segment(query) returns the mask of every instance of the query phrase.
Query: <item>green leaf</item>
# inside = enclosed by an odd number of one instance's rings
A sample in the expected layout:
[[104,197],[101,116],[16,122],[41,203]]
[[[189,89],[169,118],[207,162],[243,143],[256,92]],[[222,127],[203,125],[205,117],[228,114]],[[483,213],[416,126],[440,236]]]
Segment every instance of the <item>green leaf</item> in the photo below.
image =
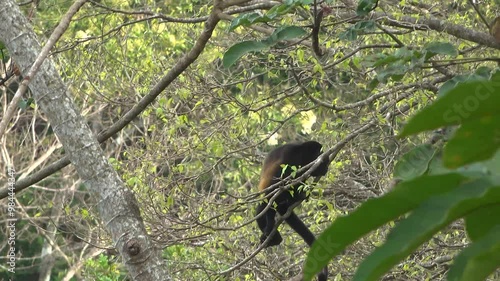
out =
[[455,133],[453,137],[449,141],[445,147],[444,152],[443,161],[446,167],[455,168],[467,164],[491,158],[500,147],[500,114],[490,116],[485,116],[479,119],[464,123]]
[[287,14],[292,8],[296,7],[299,3],[297,3],[285,4],[287,3],[281,5],[277,5],[271,8],[266,14],[269,18],[274,19],[279,16]]
[[475,70],[473,74],[470,75],[473,77],[480,77],[489,80],[490,77],[492,73],[492,69],[489,67],[485,66],[481,66]]
[[500,225],[500,204],[492,205],[481,208],[468,215],[465,219],[465,224],[467,233],[469,237],[472,241],[476,241],[484,236],[494,228]]
[[339,35],[339,39],[343,40],[354,41],[360,33],[361,34],[371,31],[375,29],[375,25],[374,21],[369,20],[367,21],[361,21],[349,27],[343,32],[342,31]]
[[[498,225],[487,233],[479,240],[476,241],[464,250],[456,257],[452,266],[449,271],[447,280],[452,281],[477,281],[484,280],[500,266],[500,226]],[[498,217],[498,212],[494,215]]]
[[377,5],[378,1],[376,0],[360,0],[356,10],[357,14],[357,15],[362,16],[366,15],[374,9]]
[[438,151],[431,160],[428,166],[427,175],[436,175],[452,173],[455,171],[445,167],[442,162],[442,151]]
[[80,213],[82,216],[82,218],[88,218],[89,216],[89,211],[86,209],[80,209]]
[[440,97],[444,95],[453,89],[461,82],[469,80],[470,75],[458,75],[442,84],[438,92],[438,97]]
[[18,102],[18,106],[19,108],[24,110],[25,109],[28,107],[28,102],[25,100],[23,99]]
[[498,167],[500,167],[500,150],[498,150],[493,157],[486,161],[482,162],[483,165],[484,163],[485,170],[491,172],[496,171],[496,174],[498,174]]
[[500,167],[500,151],[496,151],[498,152],[490,159],[486,161],[481,162],[477,162],[467,165],[462,166],[456,169],[452,169],[445,167],[442,161],[442,153],[440,152],[436,153],[430,163],[428,168],[427,175],[434,175],[452,173],[458,173],[468,178],[472,179],[479,178],[490,175],[495,171]]
[[435,129],[443,126],[454,125],[492,115],[500,114],[500,77],[497,76],[490,81],[468,81],[459,83],[456,87],[437,99],[434,103],[417,113],[408,123],[404,128],[400,136],[406,136],[417,133],[422,131]]
[[433,42],[431,43],[426,45],[424,49],[426,52],[427,50],[428,59],[430,56],[439,55],[448,55],[454,57],[458,56],[458,52],[456,48],[451,43],[445,42]]
[[385,243],[376,249],[362,262],[354,276],[353,281],[358,281],[377,280],[392,267],[415,250],[423,243],[429,239],[438,231],[453,221],[460,218],[478,208],[490,204],[500,203],[500,186],[493,183],[493,179],[485,178],[469,182],[464,184],[452,191],[431,198],[422,204],[405,219],[400,222],[389,234]]
[[307,33],[304,29],[296,26],[288,26],[284,27],[281,27],[276,29],[270,37],[266,40],[270,44],[274,44],[278,42],[278,41],[289,40],[306,35]]
[[387,82],[389,78],[391,78],[395,81],[399,81],[404,75],[406,73],[410,70],[408,65],[398,61],[380,70],[377,70],[377,79],[381,82],[385,83]]
[[28,108],[29,107],[34,107],[32,106],[36,103],[35,102],[34,98],[30,97],[30,98],[20,100],[18,104],[18,107],[24,110]]
[[264,15],[258,12],[255,12],[243,14],[233,19],[229,27],[230,31],[235,29],[240,26],[250,26],[256,23],[266,23],[275,20],[279,16],[287,14],[290,10],[301,3],[292,3],[288,4],[284,3],[286,4],[278,5],[274,6],[268,11]]
[[314,0],[285,0],[284,3],[288,5],[295,4],[308,5],[312,4],[312,1]]
[[268,44],[258,41],[245,41],[236,44],[230,47],[225,53],[223,57],[223,64],[226,68],[231,66],[239,59],[246,54],[250,52],[257,52],[268,48]]
[[400,60],[400,58],[393,55],[379,54],[375,55],[375,58],[379,58],[370,65],[373,67],[377,67],[387,65],[396,62]]
[[243,14],[233,19],[230,24],[229,29],[231,31],[235,29],[240,26],[249,26],[255,23],[262,22],[267,22],[271,20],[271,19],[257,12],[251,12],[253,13],[249,13]]
[[421,145],[414,148],[403,156],[398,162],[395,167],[393,173],[395,179],[409,180],[420,176],[424,174],[429,168],[429,164],[433,158],[435,151],[430,144],[424,144],[426,145]]
[[391,54],[387,55],[388,54],[378,53],[370,57],[363,63],[368,66],[376,68],[377,76],[378,81],[386,83],[390,77],[395,81],[401,80],[405,74],[416,68],[420,68],[424,61],[424,57],[422,53],[418,51],[410,50],[405,47],[398,49]]
[[346,31],[340,33],[339,35],[339,39],[349,41],[353,41],[357,39],[358,34],[355,30],[351,29],[347,29]]
[[318,238],[309,251],[305,264],[304,271],[304,279],[309,280],[327,264],[335,255],[339,254],[349,245],[362,237],[371,231],[410,211],[431,197],[452,190],[462,182],[465,178],[457,174],[445,174],[447,175],[429,176],[421,177],[413,180],[400,183],[391,191],[380,197],[371,199],[367,201],[354,211],[344,217],[337,218]]
[[371,90],[370,91],[376,88],[380,83],[380,81],[379,80],[375,78],[374,80],[373,78],[367,86],[367,89]]
[[449,91],[456,87],[460,82],[469,81],[486,81],[490,80],[491,69],[484,67],[479,67],[474,73],[466,75],[458,75],[447,81],[440,86],[438,93],[438,97],[439,97],[445,94]]
[[239,59],[246,54],[252,52],[258,52],[266,49],[271,47],[280,41],[293,39],[307,34],[305,30],[299,27],[293,26],[288,26],[277,28],[267,39],[260,41],[246,41],[238,43],[230,47],[225,53],[223,57],[223,64],[226,68],[231,66]]

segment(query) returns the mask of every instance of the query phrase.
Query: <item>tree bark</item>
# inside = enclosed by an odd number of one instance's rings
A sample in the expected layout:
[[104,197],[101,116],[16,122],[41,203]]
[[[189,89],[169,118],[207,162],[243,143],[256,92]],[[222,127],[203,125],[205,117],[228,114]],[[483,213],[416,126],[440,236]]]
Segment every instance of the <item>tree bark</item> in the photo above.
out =
[[[146,231],[133,193],[125,187],[117,174],[105,157],[96,139],[75,105],[66,87],[50,59],[46,59],[41,66],[37,74],[32,77],[26,76],[27,72],[36,60],[41,51],[40,45],[30,24],[17,5],[13,0],[5,0],[0,11],[0,40],[4,43],[12,57],[19,66],[27,81],[34,96],[37,104],[46,115],[52,125],[54,131],[64,147],[65,151],[85,185],[96,197],[96,206],[101,218],[111,235],[115,247],[123,258],[123,262],[128,270],[131,278],[135,280],[171,280],[159,249],[155,248]],[[61,19],[61,25],[66,21],[70,22],[70,17]]]

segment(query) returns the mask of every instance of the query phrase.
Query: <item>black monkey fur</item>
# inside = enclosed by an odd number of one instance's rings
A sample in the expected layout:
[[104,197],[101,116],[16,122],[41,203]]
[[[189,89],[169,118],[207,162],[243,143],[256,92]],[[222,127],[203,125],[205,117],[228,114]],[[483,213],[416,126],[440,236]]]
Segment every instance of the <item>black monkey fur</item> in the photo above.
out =
[[[266,190],[266,196],[275,189],[265,190],[270,186],[289,176],[292,172],[291,166],[299,168],[307,165],[316,160],[321,153],[322,145],[315,141],[309,141],[299,144],[287,144],[277,147],[268,154],[264,162],[260,178],[259,187],[259,191]],[[257,219],[257,223],[263,234],[260,238],[261,244],[265,241],[275,226],[275,216],[277,211],[281,215],[285,214],[290,206],[307,198],[306,192],[299,189],[302,183],[298,183],[290,187],[289,191],[282,192],[275,200],[275,204],[264,213],[261,217]],[[306,243],[311,246],[315,240],[315,236],[293,211],[285,220],[288,225],[303,238]],[[327,173],[329,162],[324,160],[310,175],[314,177],[319,177],[323,176]],[[283,240],[277,229],[265,247],[269,247],[279,245]],[[318,281],[326,281],[328,273],[326,266],[318,275]],[[269,202],[263,202],[258,205],[256,212],[259,214],[266,208]],[[287,166],[284,172],[282,166],[283,164]],[[303,173],[298,173],[295,177],[300,177]]]

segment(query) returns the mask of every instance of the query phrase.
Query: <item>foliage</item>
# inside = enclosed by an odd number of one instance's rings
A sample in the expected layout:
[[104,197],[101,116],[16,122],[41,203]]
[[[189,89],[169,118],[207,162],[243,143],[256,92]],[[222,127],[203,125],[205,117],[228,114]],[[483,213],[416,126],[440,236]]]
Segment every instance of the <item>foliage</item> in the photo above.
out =
[[[400,221],[387,237],[387,240],[362,262],[352,280],[379,280],[382,275],[438,232],[457,219],[465,218],[467,232],[473,242],[456,257],[457,261],[450,269],[447,280],[483,280],[500,267],[500,243],[498,233],[500,226],[500,221],[496,215],[500,209],[499,142],[498,138],[500,119],[500,72],[495,72],[489,80],[467,81],[459,83],[429,106],[417,113],[402,130],[401,137],[442,126],[460,125],[445,146],[442,155],[428,146],[419,146],[403,156],[403,164],[396,166],[395,177],[405,179],[391,191],[381,197],[369,200],[347,216],[338,219],[322,233],[309,252],[305,267],[306,277],[309,281],[333,256],[338,254],[350,244],[371,231],[409,212],[408,216]],[[428,165],[432,160],[448,168],[455,169],[437,173],[430,170]],[[477,164],[472,174],[469,169],[457,170],[456,168],[472,163]]]
[[247,53],[253,52],[257,52],[265,50],[273,46],[279,42],[283,40],[289,40],[306,34],[306,31],[301,28],[294,26],[289,26],[287,27],[277,28],[270,37],[264,40],[260,41],[245,41],[234,45],[228,49],[223,58],[223,63],[225,67],[229,67],[233,65],[237,60]]
[[[498,50],[476,10],[466,1],[356,1],[331,1],[289,0],[285,1],[259,1],[226,8],[212,38],[196,61],[130,124],[102,145],[105,154],[137,199],[147,229],[163,252],[175,280],[285,280],[300,273],[308,248],[286,225],[280,228],[285,240],[282,245],[258,253],[249,261],[239,264],[253,254],[259,243],[254,210],[258,202],[257,185],[262,162],[267,152],[279,144],[313,139],[322,143],[325,151],[341,144],[327,176],[315,185],[310,197],[297,212],[315,234],[334,222],[323,238],[334,228],[344,250],[330,249],[324,261],[338,254],[329,265],[333,280],[348,280],[363,259],[362,272],[399,280],[441,280],[446,272],[452,278],[481,278],[496,267],[496,207],[477,209],[488,200],[494,200],[491,183],[498,168],[497,138],[493,134],[498,123],[498,95],[476,95],[476,91],[496,88]],[[86,120],[96,135],[112,126],[134,106],[193,48],[214,1],[92,0],[81,9],[51,55]],[[101,275],[112,280],[123,278],[121,260],[91,256],[89,250],[114,247],[95,211],[101,199],[91,194],[69,166],[16,195],[25,211],[17,215],[28,225],[18,237],[26,262],[40,267],[42,246],[53,245],[37,238],[53,235],[61,255],[51,277],[58,281],[85,259],[85,266],[77,271],[92,279]],[[65,155],[46,118],[28,93],[2,144],[2,169],[10,162],[23,178],[37,172]],[[22,6],[43,43],[72,2],[49,0]],[[323,11],[317,42],[324,54],[320,56],[312,50],[312,32],[319,10]],[[486,19],[494,19],[499,8],[486,0],[477,7]],[[17,88],[19,80],[1,88],[2,111]],[[435,142],[434,134],[422,131],[449,125]],[[420,233],[408,230],[425,218],[430,217]],[[65,231],[50,229],[61,224],[71,226]],[[345,141],[357,128],[369,127]],[[454,265],[450,268],[445,257],[454,257]],[[312,275],[315,267],[308,262],[307,273]],[[350,220],[358,222],[353,228],[344,227]],[[461,216],[466,220],[445,225]],[[403,181],[391,189],[392,180]],[[408,117],[424,109],[410,121]],[[477,182],[477,189],[466,189]],[[409,137],[396,138],[401,132]]]
[[124,276],[119,270],[119,266],[115,263],[112,262],[111,258],[105,255],[101,254],[95,259],[86,260],[84,268],[82,271],[83,276],[88,280],[109,281],[116,281],[123,280]]

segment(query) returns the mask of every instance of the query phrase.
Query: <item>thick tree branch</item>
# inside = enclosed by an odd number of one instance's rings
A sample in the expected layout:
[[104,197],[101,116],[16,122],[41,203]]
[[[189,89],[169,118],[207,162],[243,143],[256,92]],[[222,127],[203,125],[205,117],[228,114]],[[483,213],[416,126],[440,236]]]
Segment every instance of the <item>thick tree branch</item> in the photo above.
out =
[[[4,42],[15,61],[24,69],[31,68],[33,75],[38,67],[39,74],[27,78],[31,79],[30,87],[37,103],[49,119],[54,131],[64,146],[68,159],[72,162],[85,185],[96,197],[96,206],[101,218],[111,235],[115,247],[121,255],[132,280],[171,280],[159,250],[154,246],[146,231],[134,194],[124,186],[115,170],[108,162],[85,120],[75,106],[71,96],[51,60],[47,59],[43,61],[54,42],[62,33],[76,11],[70,11],[60,23],[48,44],[42,51],[34,33],[28,21],[14,1],[4,1],[0,14],[0,41]],[[210,37],[219,20],[222,1],[215,1],[213,10],[208,18],[205,29],[193,48],[151,91],[155,93],[145,97],[116,124],[101,136],[108,137],[123,127],[142,111],[161,91],[191,63],[196,59]],[[83,4],[84,0],[76,3]]]
[[392,26],[411,29],[428,29],[440,32],[444,32],[455,37],[477,43],[491,48],[500,49],[500,43],[496,42],[492,36],[486,32],[482,32],[467,28],[460,25],[454,24],[441,19],[421,17],[417,19],[409,16],[404,16],[397,19],[382,13],[373,13],[373,17],[381,19],[383,23]]

